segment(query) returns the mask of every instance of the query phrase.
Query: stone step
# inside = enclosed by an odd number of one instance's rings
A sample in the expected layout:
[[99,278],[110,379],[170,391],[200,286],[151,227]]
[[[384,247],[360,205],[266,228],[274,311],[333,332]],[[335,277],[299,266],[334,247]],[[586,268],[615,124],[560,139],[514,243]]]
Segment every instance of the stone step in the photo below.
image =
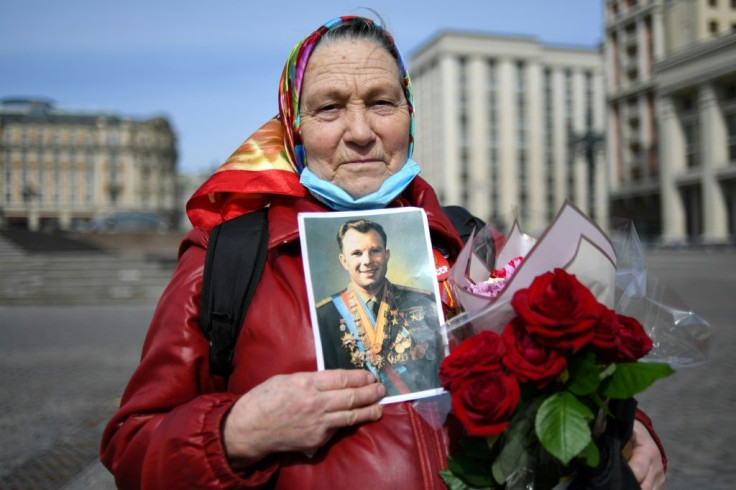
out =
[[140,303],[151,304],[158,300],[164,288],[170,279],[174,269],[174,263],[131,258],[89,256],[61,257],[54,255],[34,255],[21,257],[20,260],[0,261],[0,305],[62,304],[77,305],[89,304]]

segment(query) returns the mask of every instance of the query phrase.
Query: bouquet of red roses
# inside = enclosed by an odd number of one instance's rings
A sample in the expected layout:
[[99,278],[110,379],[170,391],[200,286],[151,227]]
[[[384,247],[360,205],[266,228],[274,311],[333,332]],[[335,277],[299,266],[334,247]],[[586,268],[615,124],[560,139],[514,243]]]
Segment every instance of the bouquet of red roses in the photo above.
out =
[[[610,448],[600,447],[606,423],[617,418],[625,406],[633,419],[633,396],[674,371],[667,363],[639,362],[653,348],[653,342],[638,319],[613,310],[616,282],[616,254],[609,238],[580,211],[568,202],[538,241],[527,237],[515,223],[490,267],[480,268],[472,262],[481,246],[471,240],[458,261],[452,275],[463,312],[446,323],[452,353],[444,361],[439,372],[442,385],[451,395],[452,412],[462,422],[466,433],[461,450],[452,454],[442,475],[450,488],[550,489],[584,475],[601,464],[601,450],[610,452]],[[491,236],[491,246],[498,245],[498,237]]]

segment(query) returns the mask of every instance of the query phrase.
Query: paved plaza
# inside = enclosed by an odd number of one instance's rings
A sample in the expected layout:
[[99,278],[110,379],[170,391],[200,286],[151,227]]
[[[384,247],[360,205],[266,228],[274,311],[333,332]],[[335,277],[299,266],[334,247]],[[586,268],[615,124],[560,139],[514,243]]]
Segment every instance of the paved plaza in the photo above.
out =
[[[137,362],[153,305],[138,306],[72,307],[0,307],[0,385],[0,488],[34,488],[99,489],[114,488],[112,478],[96,460],[101,430],[117,405],[123,388]],[[736,436],[736,424],[730,422],[731,410],[736,404],[736,330],[732,327],[736,317],[736,253],[732,251],[710,252],[659,252],[649,256],[650,271],[717,329],[710,360],[703,366],[681,370],[671,378],[661,381],[640,397],[640,405],[653,419],[667,449],[670,463],[667,489],[703,489],[724,490],[734,488],[736,452],[732,442]]]

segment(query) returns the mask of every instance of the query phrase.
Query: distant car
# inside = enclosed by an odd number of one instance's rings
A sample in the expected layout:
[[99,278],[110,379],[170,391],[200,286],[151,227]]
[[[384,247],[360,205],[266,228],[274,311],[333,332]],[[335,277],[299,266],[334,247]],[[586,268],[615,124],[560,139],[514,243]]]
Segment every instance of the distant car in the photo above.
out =
[[170,230],[169,221],[156,213],[130,212],[118,212],[106,217],[94,220],[89,223],[89,232],[108,233],[153,232],[162,233]]

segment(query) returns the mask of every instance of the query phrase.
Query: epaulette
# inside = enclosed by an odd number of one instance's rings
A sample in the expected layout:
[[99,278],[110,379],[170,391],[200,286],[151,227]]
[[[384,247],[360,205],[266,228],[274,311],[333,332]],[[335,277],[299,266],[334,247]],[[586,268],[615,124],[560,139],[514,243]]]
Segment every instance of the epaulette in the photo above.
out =
[[419,293],[428,296],[433,296],[433,292],[429,290],[401,285],[399,285],[392,283],[392,286],[397,289],[410,292]]
[[316,303],[315,307],[318,308],[327,304],[331,302],[333,298],[333,296],[329,296],[325,298],[317,303]]

